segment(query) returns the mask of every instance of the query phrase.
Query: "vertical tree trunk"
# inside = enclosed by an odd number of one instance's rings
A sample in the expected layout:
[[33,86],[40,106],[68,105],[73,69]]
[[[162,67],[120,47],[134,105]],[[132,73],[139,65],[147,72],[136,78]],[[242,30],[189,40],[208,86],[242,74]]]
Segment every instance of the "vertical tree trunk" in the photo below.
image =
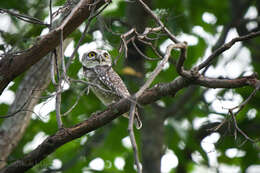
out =
[[[41,94],[48,85],[50,81],[49,68],[50,62],[50,58],[46,57],[39,62],[30,68],[30,69],[25,76],[18,89],[16,93],[16,98],[10,108],[7,114],[11,114],[15,112],[20,109],[22,105],[26,104],[23,109],[28,110],[32,110],[37,103]],[[28,111],[21,111],[11,117],[5,119],[0,127],[0,169],[6,165],[6,159],[17,145],[20,140],[23,136],[26,129],[29,124],[32,112]]]
[[[148,112],[140,112],[143,123],[143,127],[141,130],[141,148],[138,148],[142,155],[143,173],[159,173],[161,168],[161,160],[163,144],[163,116],[158,116],[157,108],[154,108]],[[136,1],[132,3],[128,3],[127,8],[127,21],[132,27],[136,28],[138,32],[143,32],[145,28],[146,23],[149,19],[149,15],[145,11]],[[126,60],[126,65],[131,67],[135,69],[135,71],[140,72],[144,75],[144,58],[136,51],[134,47],[130,43],[129,47],[128,53],[128,57]],[[144,52],[146,47],[140,43],[136,41],[137,46]],[[143,78],[139,79],[135,77],[136,78],[132,80],[138,81],[138,84],[141,85],[143,84],[144,80]],[[153,0],[146,0],[145,3],[151,6]]]
[[[29,110],[33,110],[34,106],[38,103],[39,99],[42,94],[42,92],[46,89],[50,82],[50,69],[51,59],[48,55],[41,60],[29,69],[20,85],[16,92],[16,97],[13,103],[9,109],[8,114],[12,114],[18,110],[23,106],[22,110],[28,110],[26,111],[21,111],[15,114],[11,117],[5,119],[1,125],[0,128],[0,169],[6,165],[6,161],[8,157],[17,145],[24,134],[26,129],[30,122],[32,112]],[[69,43],[70,43],[71,39],[66,39],[63,44],[64,50],[65,50]]]

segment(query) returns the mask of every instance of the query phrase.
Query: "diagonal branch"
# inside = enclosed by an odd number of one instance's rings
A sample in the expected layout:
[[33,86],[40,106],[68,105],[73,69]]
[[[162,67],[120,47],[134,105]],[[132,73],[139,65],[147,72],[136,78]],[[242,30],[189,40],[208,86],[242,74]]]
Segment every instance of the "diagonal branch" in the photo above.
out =
[[223,45],[219,48],[214,51],[207,59],[198,66],[198,70],[202,70],[201,69],[208,66],[213,60],[214,59],[221,54],[232,47],[236,42],[249,40],[256,37],[260,36],[260,31],[256,31],[258,32],[253,32],[246,35],[245,36],[237,37],[233,39],[229,42]]
[[[80,137],[85,134],[95,130],[107,124],[124,113],[128,111],[132,102],[126,98],[121,100],[117,103],[110,107],[104,111],[93,115],[88,119],[70,128],[61,129],[56,133],[48,138],[34,150],[28,154],[23,158],[12,163],[0,171],[2,173],[24,172],[31,168],[57,149],[64,144],[73,140]],[[150,89],[144,91],[144,92],[137,100],[139,104],[146,105],[152,103],[166,96],[174,96],[177,92],[183,88],[192,84],[201,85],[212,88],[226,88],[224,87],[233,88],[247,86],[247,85],[254,86],[254,82],[249,82],[253,80],[252,77],[247,77],[235,79],[217,79],[214,86],[209,84],[201,79],[195,83],[188,80],[182,77],[178,77],[170,83],[159,84]],[[222,83],[223,84],[217,84]]]
[[6,9],[0,8],[0,13],[6,13],[16,17],[19,19],[29,23],[42,25],[48,27],[51,25],[45,23],[38,19],[27,15],[16,13],[18,12],[14,12]]
[[143,2],[143,0],[138,0],[138,1],[144,8],[153,18],[162,29],[169,37],[174,43],[180,43],[180,41],[169,31],[167,27],[165,27],[163,23],[154,13],[148,6],[148,5]]
[[[58,28],[41,37],[32,47],[25,51],[20,54],[2,58],[0,61],[0,95],[8,84],[11,81],[16,77],[25,71],[30,67],[37,62],[51,51],[55,49],[59,44],[60,32],[61,28]],[[80,0],[80,5],[73,9],[73,15],[69,15],[67,18],[66,23],[63,23],[61,26],[63,30],[63,38],[65,39],[70,34],[82,23],[89,17],[92,7],[94,0]],[[97,4],[97,9],[105,3],[103,0],[99,0]]]

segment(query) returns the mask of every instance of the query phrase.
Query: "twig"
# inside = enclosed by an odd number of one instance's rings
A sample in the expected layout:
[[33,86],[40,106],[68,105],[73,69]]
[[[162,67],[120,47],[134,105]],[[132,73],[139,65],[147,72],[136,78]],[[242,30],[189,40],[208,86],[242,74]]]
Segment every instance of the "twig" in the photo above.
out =
[[163,59],[162,55],[159,53],[152,43],[142,40],[143,39],[138,39],[139,41],[151,47],[156,55],[161,59]]
[[[170,56],[172,48],[182,48],[187,45],[185,45],[181,43],[178,44],[172,44],[167,47],[166,53],[163,60],[160,62],[152,73],[148,80],[145,83],[132,98],[134,100],[138,99],[143,93],[150,85],[155,78],[160,72],[164,66],[167,62]],[[134,135],[133,126],[134,117],[136,106],[136,102],[131,104],[129,119],[128,130],[133,148],[134,153],[135,163],[137,167],[138,173],[141,173],[142,171],[140,165],[141,164],[139,160],[138,153],[137,145],[135,139]]]
[[55,106],[56,112],[56,118],[58,126],[59,129],[63,127],[63,123],[62,123],[60,110],[61,100],[61,91],[60,93],[61,89],[61,80],[58,80],[58,85],[56,87],[56,94],[57,92],[56,97],[56,102]]
[[[255,89],[254,90],[246,100],[239,105],[233,108],[229,109],[229,112],[232,117],[232,119],[233,119],[236,130],[243,135],[246,139],[252,142],[256,142],[256,141],[247,136],[245,132],[244,132],[238,127],[237,122],[235,116],[236,118],[236,116],[244,107],[252,98],[253,97],[254,97],[256,93],[260,88],[260,81],[258,81],[258,82]],[[237,112],[233,113],[233,110],[236,109],[239,108]],[[235,132],[235,139],[236,137],[236,131]]]
[[163,23],[154,13],[148,6],[148,5],[143,2],[143,0],[138,0],[138,1],[150,15],[154,18],[157,23],[170,38],[174,43],[180,43],[179,39],[178,41],[177,39],[164,25]]
[[85,36],[88,31],[89,26],[92,20],[97,16],[108,6],[110,2],[106,2],[106,3],[100,10],[95,13],[94,12],[94,11],[96,7],[96,5],[93,6],[95,7],[93,7],[90,15],[88,19],[87,24],[86,24],[83,32],[80,38],[80,39],[77,44],[74,50],[69,59],[68,63],[66,65],[66,69],[69,69],[69,67],[71,63],[74,58],[75,55],[77,51],[80,46],[81,43],[85,37]]
[[[56,87],[56,102],[55,106],[56,112],[56,119],[58,124],[58,128],[61,129],[63,127],[63,123],[62,123],[60,110],[61,100],[61,89],[62,91],[61,86],[62,78],[61,74],[58,69],[58,64],[56,67],[57,71],[57,73],[58,85]],[[61,61],[64,57],[63,56],[63,29],[61,29],[60,34],[61,34],[60,37],[60,55]]]
[[[248,140],[253,143],[257,141],[255,140],[254,140],[247,135],[244,131],[240,129],[237,123],[236,118],[236,117],[238,114],[244,107],[252,98],[253,97],[254,97],[256,93],[260,88],[260,81],[257,81],[255,85],[256,85],[255,89],[254,90],[247,99],[237,106],[236,106],[232,108],[228,109],[228,111],[231,116],[234,123],[235,128],[234,135],[236,140],[237,136],[237,131]],[[226,118],[225,120],[221,122],[218,126],[214,127],[212,130],[216,131],[221,127],[227,122],[229,121]],[[234,113],[233,111],[238,108],[238,109],[239,110]]]
[[186,60],[187,54],[186,55],[187,48],[187,44],[185,41],[184,44],[185,45],[182,49],[181,47],[181,51],[180,56],[178,60],[176,69],[177,69],[178,74],[185,78],[192,79],[194,78],[194,73],[193,75],[192,71],[187,71],[185,70],[183,64],[184,66],[184,61]]
[[148,80],[145,83],[139,90],[135,95],[136,99],[137,98],[142,95],[142,94],[150,85],[158,74],[160,73],[164,66],[167,62],[171,54],[171,50],[174,48],[181,48],[181,49],[187,46],[185,45],[187,44],[179,43],[177,44],[172,44],[167,47],[166,53],[163,60],[160,62],[152,73]]
[[[28,110],[23,108],[26,106],[26,105],[30,100],[36,98],[34,97],[28,97],[25,101],[20,107],[20,108],[15,111],[14,112],[7,115],[4,115],[0,116],[0,118],[7,118],[15,116],[17,113],[22,112],[29,112],[33,113],[38,116],[40,117],[37,113],[32,110]],[[33,95],[33,92],[38,90],[33,90],[35,89],[31,90],[29,96]]]
[[133,27],[132,29],[125,33],[126,34],[121,35],[121,39],[123,44],[121,44],[121,46],[119,50],[120,54],[123,50],[125,54],[125,58],[127,58],[128,47],[127,46],[128,42],[127,44],[126,38],[133,33],[135,33],[135,29]]
[[219,48],[214,51],[206,60],[199,65],[197,66],[198,70],[200,70],[205,67],[209,65],[213,60],[215,58],[225,51],[229,49],[237,42],[242,41],[249,40],[258,36],[260,36],[260,31],[256,31],[258,32],[253,32],[246,35],[245,36],[237,37],[233,39],[229,42],[223,45]]
[[76,106],[78,103],[80,99],[83,95],[88,89],[88,85],[86,88],[85,86],[85,90],[84,88],[77,97],[77,99],[75,103],[71,106],[69,110],[62,114],[61,116],[65,116],[69,114]]
[[253,97],[254,97],[256,93],[260,88],[260,81],[258,81],[258,85],[257,83],[256,87],[247,99],[239,105],[235,107],[230,109],[232,111],[235,109],[239,108],[239,109],[236,114],[240,112],[243,108],[252,98]]
[[68,79],[73,82],[77,82],[81,83],[95,87],[96,87],[101,90],[108,93],[115,94],[116,94],[116,93],[110,90],[108,90],[104,88],[103,88],[100,86],[94,83],[89,82],[82,80],[78,80],[70,78]]
[[18,113],[22,111],[28,111],[23,109],[28,102],[29,102],[30,98],[29,96],[27,99],[19,109],[12,113],[7,115],[0,116],[0,118],[8,118],[14,116]]
[[60,54],[61,58],[60,56],[61,59],[62,73],[61,79],[65,79],[63,80],[68,81],[67,78],[67,72],[65,63],[64,50],[63,51],[63,30],[61,30],[61,45],[60,46],[62,46],[62,47],[60,47]]
[[[77,51],[80,46],[80,45],[84,38],[88,30],[89,25],[91,20],[88,20],[87,24],[86,24],[83,32],[80,38],[80,39],[77,44],[76,47],[73,52],[69,58],[69,60],[66,65],[66,69],[69,69],[69,67],[71,63],[74,58],[75,55]],[[93,7],[92,10],[89,18],[90,18],[92,13],[93,13],[94,9]]]
[[128,130],[130,138],[130,139],[133,149],[135,161],[135,165],[136,163],[138,173],[142,173],[141,164],[139,160],[138,154],[138,150],[136,142],[133,128],[134,120],[136,105],[135,103],[132,103],[130,108],[129,119]]
[[98,19],[104,26],[106,30],[112,34],[113,35],[117,36],[121,36],[123,34],[121,33],[114,32],[111,28],[109,28],[104,20],[100,15],[98,18]]
[[55,69],[57,69],[58,62],[57,61],[57,57],[56,50],[54,50],[54,51],[50,53],[51,63],[51,67],[50,65],[51,71],[51,80],[53,84],[53,85],[57,85],[57,83],[55,79]]
[[[148,35],[153,33],[160,32],[162,29],[162,27],[156,27],[152,28],[148,27],[146,28],[145,28],[144,32],[140,34],[140,33],[137,32],[135,28],[130,29],[129,31],[121,35],[121,41],[119,51],[120,53],[124,52],[125,56],[126,59],[127,57],[128,52],[128,48],[127,44],[131,42],[139,54],[143,56],[145,59],[150,60],[159,60],[163,59],[162,57],[157,51],[152,43],[152,41],[159,39],[157,38],[149,38]],[[136,39],[142,43],[148,45],[152,48],[154,52],[159,58],[151,58],[145,55],[138,47],[135,43],[135,41]],[[117,61],[117,58],[116,59]]]
[[11,11],[6,9],[0,8],[0,13],[6,13],[16,17],[19,19],[29,23],[42,25],[48,27],[51,25],[45,23],[38,19],[33,17],[21,14],[14,12]]
[[[135,28],[133,28],[126,33],[122,35],[121,36],[122,43],[120,48],[119,50],[120,54],[123,50],[125,54],[125,58],[127,58],[127,54],[128,50],[127,44],[131,41],[134,47],[135,47],[139,54],[141,54],[144,58],[149,59],[151,59],[150,58],[143,54],[136,45],[134,41],[136,39],[144,41],[142,42],[149,45],[153,45],[153,44],[149,42],[155,40],[153,39],[148,37],[148,34],[155,32],[158,32],[162,30],[167,33],[167,34],[174,42],[179,44],[172,44],[167,47],[167,50],[165,55],[161,62],[157,65],[156,69],[154,70],[149,78],[133,97],[135,99],[134,100],[139,98],[143,93],[150,85],[155,78],[160,72],[169,59],[171,52],[172,48],[179,48],[184,49],[186,48],[186,44],[180,43],[170,32],[163,24],[160,19],[156,16],[142,0],[138,0],[144,7],[153,17],[157,22],[160,26],[159,27],[151,28],[145,28],[145,31],[141,34],[138,33]],[[128,129],[134,153],[135,163],[137,167],[138,173],[142,172],[138,155],[138,151],[134,135],[133,126],[134,117],[136,105],[136,103],[132,103],[131,105],[130,112],[130,117],[128,127]],[[128,41],[127,39],[130,35],[134,34]],[[156,49],[152,46],[153,50],[157,53]],[[160,58],[161,60],[161,56],[159,56]]]
[[51,30],[52,26],[53,19],[52,12],[52,0],[50,0],[49,3],[49,11],[50,19],[49,30]]
[[152,61],[157,60],[155,61],[160,60],[162,59],[160,58],[151,58],[145,55],[138,47],[135,43],[134,39],[131,39],[131,41],[133,45],[139,54],[142,56],[146,59]]
[[67,11],[71,11],[71,10],[74,5],[75,4],[77,3],[70,0],[67,0],[65,4],[61,7],[56,10],[56,11],[52,13],[52,17],[53,19],[57,17],[58,15],[63,13],[64,15],[66,12]]
[[229,112],[231,115],[234,122],[235,128],[235,130],[234,135],[236,140],[237,135],[236,130],[241,134],[248,140],[251,142],[254,142],[252,143],[257,142],[251,138],[244,132],[240,129],[238,125],[236,120],[235,115],[232,111],[229,111]]

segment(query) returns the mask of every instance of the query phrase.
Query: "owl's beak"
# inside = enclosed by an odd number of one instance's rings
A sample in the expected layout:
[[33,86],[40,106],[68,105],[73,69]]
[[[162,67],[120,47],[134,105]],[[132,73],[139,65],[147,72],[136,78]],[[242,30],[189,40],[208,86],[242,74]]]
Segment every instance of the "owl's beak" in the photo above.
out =
[[100,55],[99,57],[100,63],[103,62],[107,61],[106,60],[103,56]]

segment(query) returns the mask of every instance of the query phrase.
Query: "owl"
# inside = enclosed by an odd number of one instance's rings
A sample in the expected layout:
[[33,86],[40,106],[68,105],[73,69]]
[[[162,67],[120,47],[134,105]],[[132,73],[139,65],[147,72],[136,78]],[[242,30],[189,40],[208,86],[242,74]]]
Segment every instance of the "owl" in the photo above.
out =
[[[84,78],[89,82],[93,84],[95,84],[89,86],[91,90],[101,101],[104,105],[108,106],[113,103],[115,103],[121,99],[124,98],[129,98],[130,94],[124,83],[118,74],[113,70],[112,65],[112,59],[110,55],[106,50],[96,49],[97,50],[92,50],[83,54],[81,61],[83,68]],[[135,124],[137,129],[140,129],[142,127],[142,123],[139,117],[137,110],[135,112]],[[128,113],[126,113],[122,115],[128,118]]]

